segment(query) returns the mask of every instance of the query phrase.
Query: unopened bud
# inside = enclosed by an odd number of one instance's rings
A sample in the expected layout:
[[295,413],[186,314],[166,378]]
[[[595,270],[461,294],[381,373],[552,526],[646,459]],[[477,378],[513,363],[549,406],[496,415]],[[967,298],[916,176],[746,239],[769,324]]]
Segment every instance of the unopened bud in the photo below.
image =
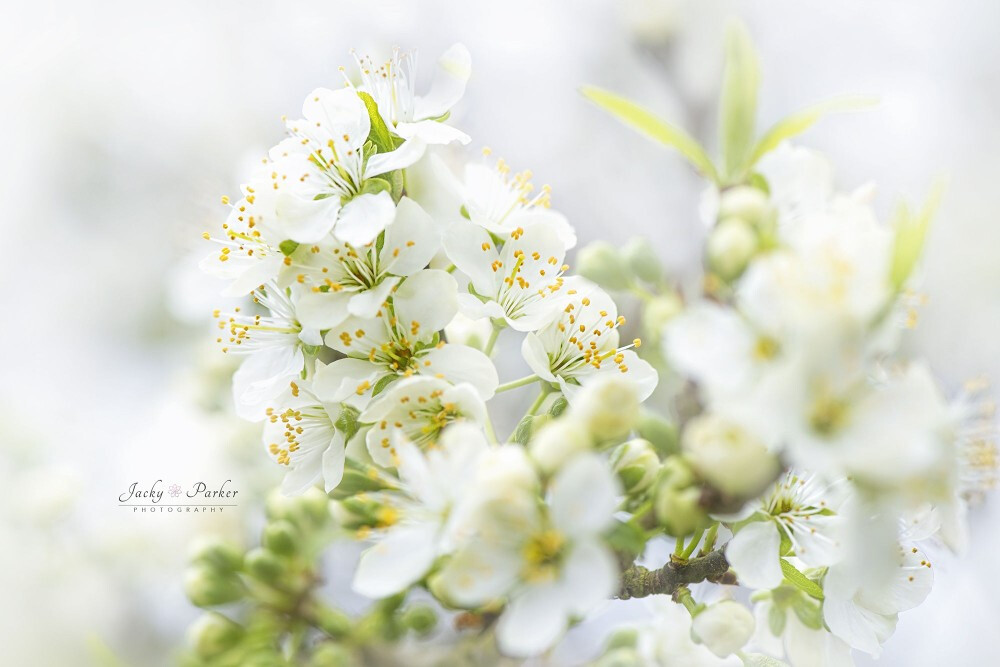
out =
[[737,186],[726,190],[721,194],[719,211],[718,215],[720,219],[735,217],[741,218],[751,224],[756,226],[770,217],[774,213],[766,193],[756,187],[748,186]]
[[287,555],[295,552],[298,539],[298,533],[295,527],[288,521],[280,520],[271,522],[265,526],[262,543],[265,547],[277,554]]
[[578,420],[589,432],[594,441],[599,442],[626,437],[639,417],[639,399],[635,386],[629,380],[613,375],[598,379],[581,390],[570,410],[570,418]]
[[621,481],[623,488],[627,494],[638,494],[649,488],[657,478],[660,466],[660,460],[651,444],[643,439],[633,439],[617,447],[611,457],[612,468]]
[[238,571],[243,565],[243,555],[240,549],[232,544],[216,538],[203,537],[196,540],[189,549],[189,558],[192,563],[200,563],[224,573]]
[[652,412],[643,410],[635,426],[638,435],[651,443],[660,455],[665,458],[679,452],[677,429],[674,423]]
[[702,643],[714,654],[720,658],[724,658],[737,652],[750,640],[755,628],[755,621],[751,612],[741,603],[731,600],[725,600],[714,604],[696,615],[692,622],[692,636]]
[[579,453],[589,450],[592,445],[590,434],[586,427],[576,420],[568,418],[551,421],[536,433],[529,445],[529,450],[533,459],[544,473],[550,474],[556,471],[570,459]]
[[632,238],[622,249],[622,255],[633,273],[641,279],[649,283],[657,283],[663,276],[663,266],[648,240],[639,238]]
[[266,582],[272,582],[279,577],[284,571],[284,565],[281,560],[272,552],[266,549],[258,547],[247,553],[245,561],[247,572],[256,579]]
[[444,329],[445,335],[448,342],[461,344],[483,351],[492,333],[493,327],[490,317],[473,319],[458,313]]
[[187,570],[184,583],[185,591],[188,597],[195,606],[206,607],[224,604],[240,599],[245,594],[245,589],[241,581],[236,575],[219,573],[201,564],[192,567]]
[[737,424],[714,415],[706,414],[692,419],[685,427],[682,444],[685,456],[697,474],[707,483],[725,494],[743,498],[755,496],[766,488],[779,474],[781,467],[777,457],[767,449],[764,444]]
[[706,249],[709,267],[723,280],[730,281],[740,276],[758,250],[758,239],[752,226],[741,218],[731,217],[721,221],[711,232],[708,239]]
[[658,340],[665,326],[683,310],[683,304],[678,296],[671,291],[651,299],[643,305],[643,324],[645,335],[654,341]]
[[296,516],[301,516],[306,519],[314,525],[323,525],[330,520],[330,498],[324,491],[315,486],[310,488],[301,495],[296,500],[297,509]]
[[419,635],[425,635],[431,632],[436,626],[438,619],[436,612],[430,607],[426,605],[412,605],[403,612],[401,620],[404,626],[409,628]]
[[690,467],[677,456],[669,458],[663,463],[660,476],[657,482],[654,499],[654,509],[658,520],[667,534],[677,537],[688,535],[707,526],[709,522],[707,514],[700,504],[702,492]]
[[632,276],[624,257],[617,249],[608,243],[599,241],[582,248],[577,255],[577,270],[579,274],[603,287],[612,290],[625,290],[632,284]]
[[199,617],[191,627],[188,633],[189,641],[196,655],[201,658],[208,659],[215,657],[236,645],[244,635],[244,628],[220,613],[210,612]]
[[324,642],[314,650],[309,663],[309,667],[350,667],[356,663],[350,651],[347,647],[331,642]]

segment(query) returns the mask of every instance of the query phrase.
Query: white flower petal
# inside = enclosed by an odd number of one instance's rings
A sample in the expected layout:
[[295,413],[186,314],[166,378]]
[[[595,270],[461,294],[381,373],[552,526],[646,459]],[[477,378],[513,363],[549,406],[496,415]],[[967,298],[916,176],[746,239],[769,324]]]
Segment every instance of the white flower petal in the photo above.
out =
[[880,649],[880,643],[875,631],[860,608],[856,605],[854,601],[828,597],[824,600],[823,607],[824,619],[831,632],[842,639],[854,648],[873,655],[877,654]]
[[327,403],[339,403],[352,396],[357,394],[358,387],[366,382],[372,386],[381,373],[380,369],[366,360],[350,358],[343,358],[326,365],[318,364],[312,382],[311,389],[320,401]]
[[324,481],[325,490],[328,493],[338,486],[343,477],[345,461],[345,445],[342,433],[338,429],[328,449],[323,453],[322,462],[322,474]]
[[401,525],[390,530],[385,538],[364,552],[359,562],[352,585],[355,592],[371,598],[382,598],[404,590],[424,576],[430,568],[436,555],[435,543],[437,528],[434,524],[422,524]]
[[611,597],[619,587],[619,572],[614,557],[607,547],[597,540],[583,540],[573,545],[564,565],[560,583],[561,594],[566,602],[566,608],[571,614],[581,617]]
[[453,276],[445,271],[433,269],[427,269],[418,272],[405,279],[395,292],[393,299],[395,314],[401,326],[417,340],[429,340],[434,333],[444,328],[454,317],[458,311],[457,284]]
[[454,383],[467,382],[475,388],[484,401],[492,398],[499,383],[499,379],[495,365],[483,352],[464,345],[454,344],[448,344],[432,350],[422,357],[420,372],[436,376],[440,375]]
[[447,561],[441,570],[435,582],[435,590],[440,592],[448,602],[464,607],[475,607],[497,599],[507,593],[517,580],[521,562],[517,554],[492,544],[481,541],[471,541]]
[[437,61],[431,88],[427,95],[415,99],[414,118],[418,119],[437,118],[446,113],[464,95],[466,84],[471,74],[471,55],[466,47],[460,43],[455,43]]
[[417,162],[423,155],[426,149],[426,144],[418,136],[404,142],[401,146],[390,152],[376,154],[370,157],[365,167],[365,175],[370,177],[405,168]]
[[770,590],[780,585],[783,579],[779,558],[780,535],[777,528],[771,520],[750,523],[743,527],[726,546],[726,556],[739,578],[741,583],[751,588]]
[[280,230],[290,239],[300,243],[311,243],[322,240],[338,223],[338,217],[343,217],[339,197],[333,196],[317,200],[304,198],[288,193],[282,193],[277,196],[275,210]]
[[354,246],[362,246],[372,242],[394,219],[396,210],[391,195],[384,191],[377,194],[361,194],[350,200],[340,211],[336,226],[333,228],[336,239]]
[[397,124],[395,130],[397,134],[405,139],[416,139],[428,145],[442,145],[457,141],[464,145],[469,143],[470,137],[463,132],[447,124],[432,120],[423,120],[411,123],[401,122]]
[[541,341],[535,333],[528,333],[523,340],[521,349],[522,355],[528,365],[534,373],[545,380],[552,382],[557,381],[550,369],[550,362],[547,354]]
[[458,269],[468,276],[477,292],[483,296],[494,296],[496,275],[492,267],[493,263],[499,260],[499,255],[488,233],[482,228],[469,222],[454,223],[447,231],[444,241],[445,253]]
[[570,461],[555,477],[550,488],[550,511],[554,525],[560,531],[572,536],[595,536],[611,524],[621,491],[617,479],[612,473],[604,459],[595,454],[581,454]]
[[336,326],[345,320],[349,315],[348,306],[352,294],[345,292],[314,292],[310,290],[302,292],[296,302],[296,316],[303,327],[322,330]]
[[356,293],[352,296],[348,306],[349,314],[363,318],[374,318],[400,280],[398,277],[386,277],[378,285],[371,289]]
[[395,275],[408,276],[426,267],[440,247],[440,231],[430,216],[413,200],[404,196],[397,205],[395,218],[392,224],[387,227],[381,258],[388,262],[388,270]]
[[501,617],[497,627],[497,638],[498,646],[504,654],[513,657],[527,657],[539,654],[556,643],[567,627],[566,611],[562,605],[563,601],[553,585],[530,587],[510,602]]

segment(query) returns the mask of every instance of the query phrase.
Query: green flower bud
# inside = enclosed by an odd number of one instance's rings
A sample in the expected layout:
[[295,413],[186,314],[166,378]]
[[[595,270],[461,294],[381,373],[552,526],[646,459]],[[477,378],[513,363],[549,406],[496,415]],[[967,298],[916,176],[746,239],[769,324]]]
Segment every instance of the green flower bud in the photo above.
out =
[[265,504],[265,509],[267,517],[272,520],[283,519],[287,519],[291,517],[294,511],[295,499],[287,496],[277,490],[268,495]]
[[720,196],[719,219],[734,217],[740,218],[755,226],[765,221],[773,215],[773,208],[766,193],[756,187],[748,186],[737,186],[723,191]]
[[401,620],[404,626],[408,627],[419,635],[425,635],[431,632],[436,626],[438,619],[437,615],[433,608],[426,605],[412,605],[404,611]]
[[633,282],[630,270],[625,259],[617,249],[608,243],[599,241],[590,244],[579,251],[577,257],[577,272],[581,275],[603,287],[612,290],[623,290],[628,288]]
[[319,526],[323,525],[329,521],[331,517],[330,512],[330,499],[328,495],[317,487],[311,487],[297,499],[297,508],[305,518],[313,524]]
[[267,548],[277,554],[288,555],[295,552],[299,535],[294,525],[288,521],[284,520],[270,522],[265,527],[262,539],[262,544]]
[[620,648],[634,648],[637,646],[639,637],[638,631],[634,628],[627,627],[618,630],[611,634],[607,641],[606,647],[608,651]]
[[256,579],[268,583],[272,582],[278,578],[284,573],[285,565],[280,558],[270,551],[266,549],[258,547],[248,552],[245,558],[245,564],[247,572]]
[[640,238],[633,238],[623,247],[621,252],[631,271],[641,279],[650,283],[658,282],[663,274],[663,266],[648,240]]
[[245,632],[243,627],[221,614],[214,612],[208,612],[197,619],[188,632],[189,642],[197,656],[204,659],[209,659],[217,656],[236,645],[243,638]]
[[665,458],[679,452],[677,429],[674,423],[652,412],[642,411],[635,427],[639,436],[651,443],[660,455]]
[[240,580],[236,575],[218,572],[202,564],[188,568],[185,577],[185,592],[193,604],[200,607],[206,607],[224,604],[242,598],[245,593],[245,588]]
[[599,442],[614,440],[626,437],[639,417],[639,399],[634,385],[626,379],[610,375],[587,386],[581,390],[569,412],[569,418],[576,420],[586,428],[594,441]]
[[658,341],[665,326],[683,310],[683,304],[680,298],[673,292],[668,292],[643,303],[643,325],[645,334],[654,341]]
[[334,639],[341,639],[347,636],[351,632],[353,625],[353,620],[345,613],[339,610],[328,607],[324,605],[317,605],[313,612],[313,617],[318,628]]
[[233,572],[241,569],[243,562],[243,555],[241,550],[231,543],[212,537],[202,537],[194,541],[189,549],[189,558],[192,563],[200,563],[222,572]]
[[613,469],[621,481],[626,494],[638,494],[649,488],[655,481],[660,468],[660,460],[652,446],[649,442],[643,439],[633,439],[617,447],[611,457]]
[[311,667],[351,667],[356,664],[350,650],[346,647],[337,644],[332,642],[324,642],[315,649],[311,658],[308,664]]
[[748,498],[758,495],[778,476],[781,466],[777,457],[767,449],[765,445],[738,425],[716,416],[705,414],[691,420],[685,427],[682,444],[686,458],[701,479],[725,494],[740,498]]
[[676,537],[688,535],[708,526],[709,522],[707,514],[700,504],[702,492],[690,467],[678,457],[671,457],[664,462],[656,488],[654,499],[654,508],[657,519],[667,533]]
[[634,647],[623,647],[614,649],[606,653],[593,663],[595,667],[632,667],[643,663],[637,651]]
[[734,217],[722,220],[710,233],[706,247],[708,266],[724,281],[732,281],[740,276],[758,250],[758,238],[752,226],[743,219]]
[[547,474],[551,474],[560,468],[564,463],[577,454],[591,449],[592,443],[590,434],[585,426],[575,419],[565,418],[553,421],[543,427],[532,439],[529,445],[529,450],[532,457],[542,471]]

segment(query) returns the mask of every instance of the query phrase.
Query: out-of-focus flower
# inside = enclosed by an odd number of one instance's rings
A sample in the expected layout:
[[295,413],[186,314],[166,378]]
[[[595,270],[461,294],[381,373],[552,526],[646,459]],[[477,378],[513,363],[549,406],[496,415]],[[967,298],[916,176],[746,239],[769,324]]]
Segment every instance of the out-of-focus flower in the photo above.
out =
[[754,633],[755,623],[752,613],[741,603],[731,600],[724,600],[711,605],[695,615],[692,621],[692,635],[696,637],[713,653],[720,658],[724,658],[737,652],[744,647]]

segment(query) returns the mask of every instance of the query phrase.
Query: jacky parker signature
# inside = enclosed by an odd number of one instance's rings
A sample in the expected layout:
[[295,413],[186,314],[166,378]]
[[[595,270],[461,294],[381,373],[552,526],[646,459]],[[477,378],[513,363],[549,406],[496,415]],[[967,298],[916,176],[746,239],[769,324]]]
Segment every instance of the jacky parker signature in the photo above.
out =
[[227,480],[214,488],[201,481],[192,484],[185,492],[179,484],[170,484],[166,491],[166,494],[180,502],[160,504],[164,496],[164,490],[159,486],[163,484],[163,479],[158,479],[147,487],[140,487],[139,482],[134,482],[119,497],[119,501],[122,506],[132,506],[135,512],[155,511],[169,508],[173,511],[222,511],[223,508],[237,506],[235,501],[239,491],[227,487],[233,480]]

